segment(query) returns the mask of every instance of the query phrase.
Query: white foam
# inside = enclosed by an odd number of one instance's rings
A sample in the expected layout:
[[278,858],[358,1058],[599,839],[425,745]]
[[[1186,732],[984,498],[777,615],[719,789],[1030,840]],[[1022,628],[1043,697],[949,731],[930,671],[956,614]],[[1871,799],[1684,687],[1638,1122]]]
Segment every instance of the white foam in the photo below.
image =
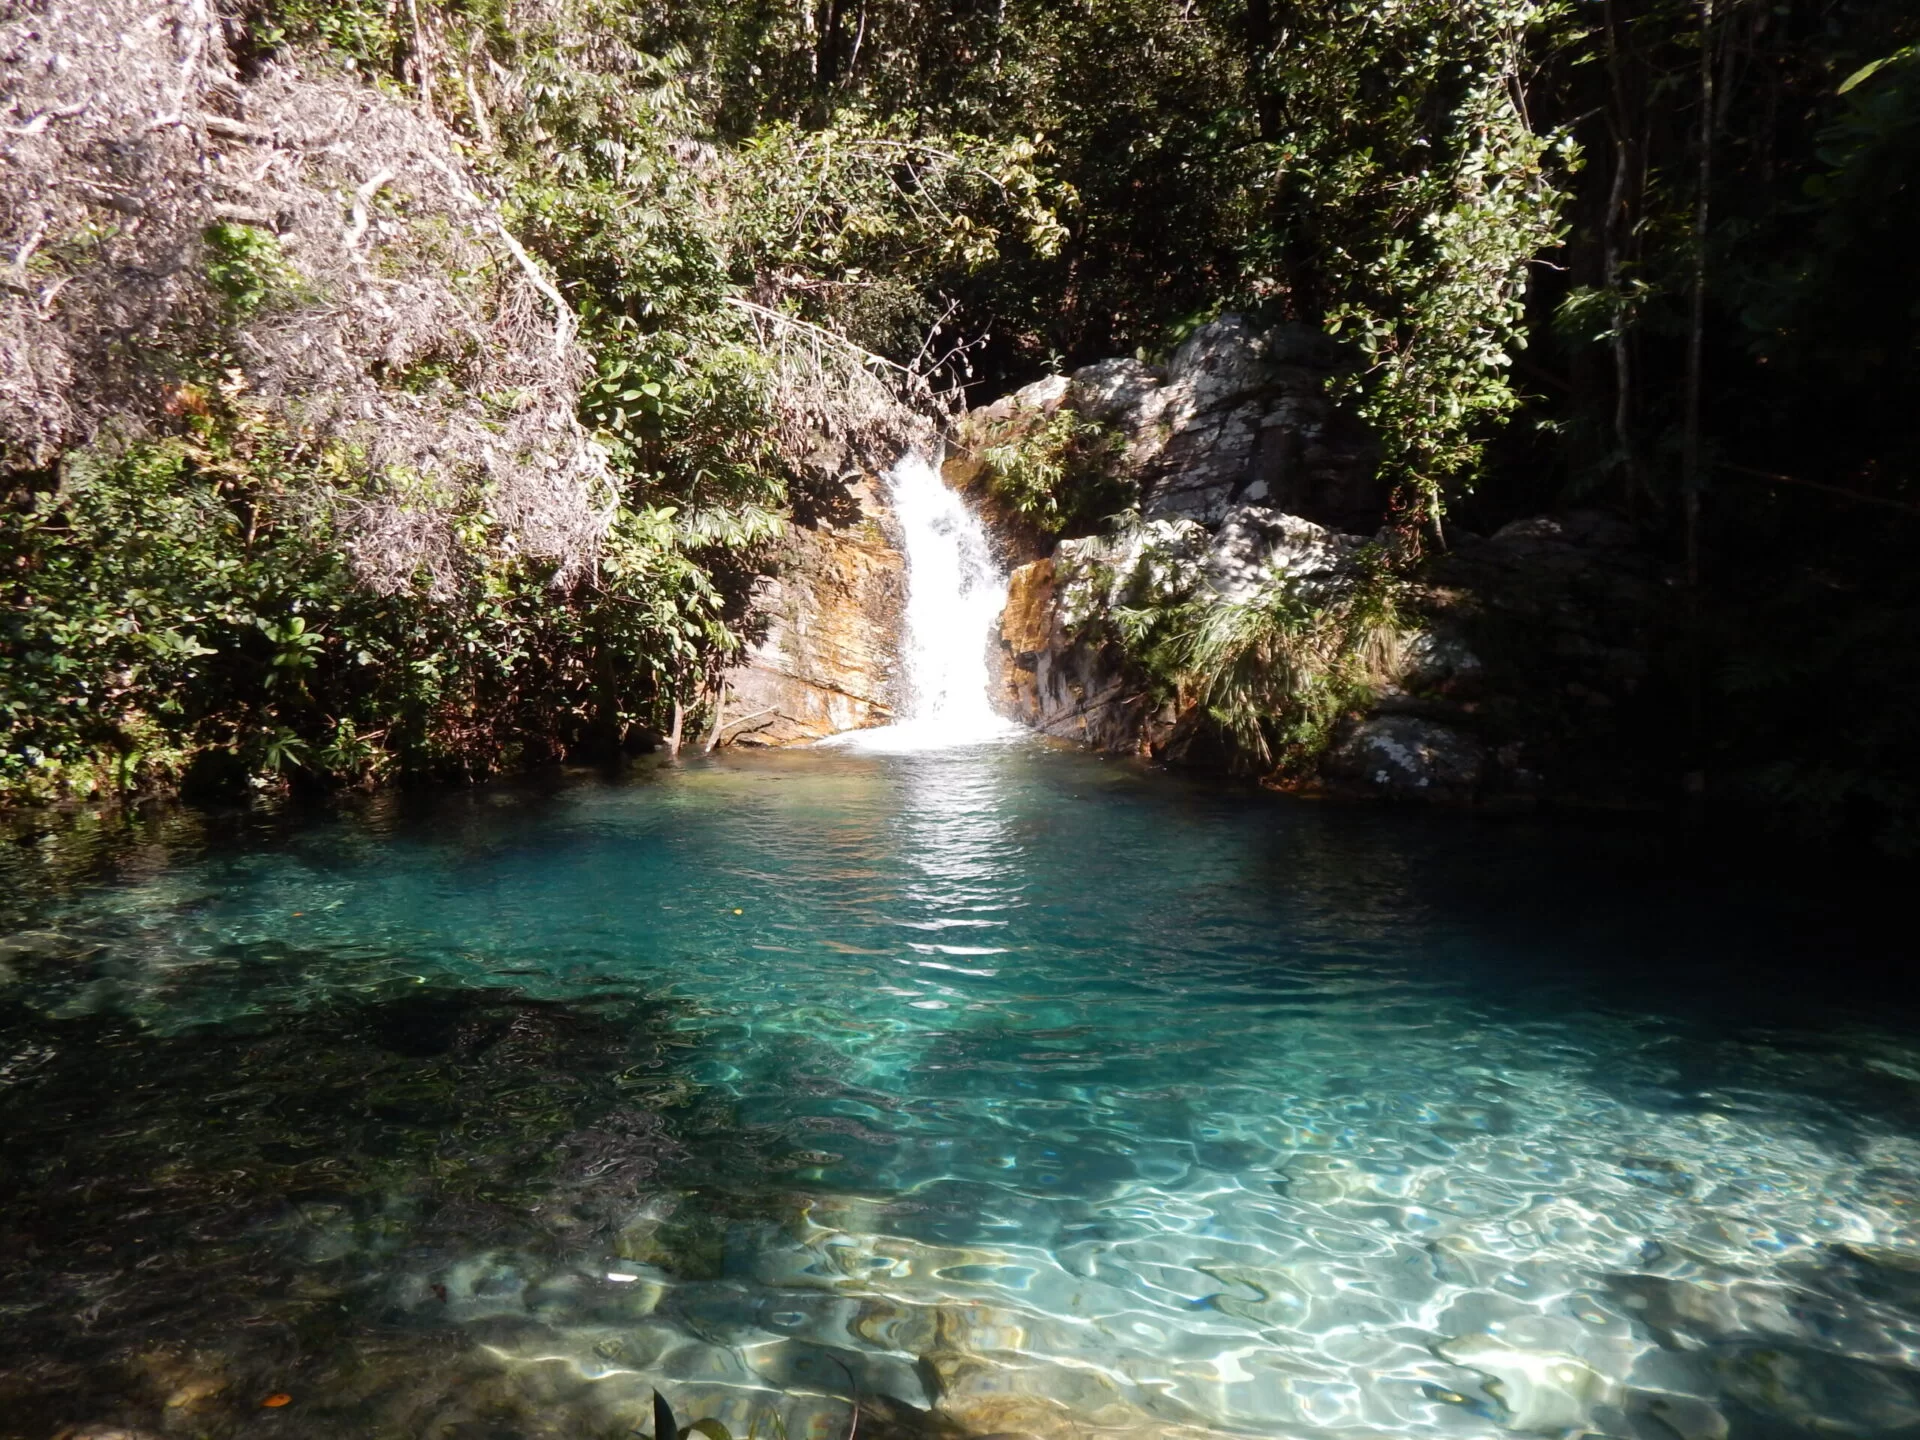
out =
[[926,456],[912,452],[891,468],[888,479],[907,563],[907,596],[902,664],[905,699],[902,721],[896,725],[848,733],[826,742],[864,751],[898,753],[1008,741],[1026,733],[993,710],[989,700],[988,644],[1006,602],[1007,577],[996,561],[983,526]]

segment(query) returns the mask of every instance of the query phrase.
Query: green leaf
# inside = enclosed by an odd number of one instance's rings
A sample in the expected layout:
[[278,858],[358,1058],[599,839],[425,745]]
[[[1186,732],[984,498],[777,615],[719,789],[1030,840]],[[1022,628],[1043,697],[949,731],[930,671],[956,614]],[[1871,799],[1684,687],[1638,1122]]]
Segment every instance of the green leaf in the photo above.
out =
[[1838,88],[1837,94],[1845,95],[1887,67],[1920,54],[1920,46],[1909,46],[1871,62],[1852,73]]

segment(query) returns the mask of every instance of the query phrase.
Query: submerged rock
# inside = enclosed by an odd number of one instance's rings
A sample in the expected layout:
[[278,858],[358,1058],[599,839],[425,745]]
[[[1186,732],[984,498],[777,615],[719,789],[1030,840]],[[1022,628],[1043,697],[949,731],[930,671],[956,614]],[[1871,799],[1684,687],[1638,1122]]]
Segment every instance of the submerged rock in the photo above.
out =
[[1434,1348],[1442,1358],[1488,1377],[1484,1388],[1500,1402],[1504,1428],[1521,1432],[1559,1434],[1592,1424],[1594,1410],[1600,1405],[1618,1405],[1625,1397],[1625,1388],[1574,1356],[1522,1349],[1492,1335],[1474,1334],[1447,1340]]

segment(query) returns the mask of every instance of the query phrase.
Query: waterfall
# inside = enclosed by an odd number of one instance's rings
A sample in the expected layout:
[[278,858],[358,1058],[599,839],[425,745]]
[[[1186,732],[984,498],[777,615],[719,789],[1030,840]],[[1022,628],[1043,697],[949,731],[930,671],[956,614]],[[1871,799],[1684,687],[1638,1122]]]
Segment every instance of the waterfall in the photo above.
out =
[[926,456],[910,452],[892,468],[887,477],[906,555],[907,587],[902,660],[903,702],[901,723],[883,729],[855,732],[839,739],[863,749],[937,749],[1006,738],[1021,733],[1018,727],[995,713],[989,702],[988,645],[1006,601],[1008,579],[996,561],[983,526]]

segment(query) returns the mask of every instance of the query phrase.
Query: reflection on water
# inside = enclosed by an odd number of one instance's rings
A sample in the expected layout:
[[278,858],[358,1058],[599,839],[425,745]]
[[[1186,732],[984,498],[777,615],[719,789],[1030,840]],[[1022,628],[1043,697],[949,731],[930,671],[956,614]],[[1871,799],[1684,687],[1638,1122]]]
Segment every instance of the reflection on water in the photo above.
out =
[[1007,745],[891,756],[823,752],[691,765],[634,782],[382,802],[362,817],[138,853],[108,880],[29,886],[0,958],[0,1435],[47,1437],[66,1427],[203,1435],[549,1437],[632,1434],[658,1386],[682,1415],[821,1437],[863,1434],[1398,1436],[1585,1433],[1648,1440],[1899,1434],[1920,1425],[1920,1046],[1899,1021],[1848,1010],[1836,954],[1801,955],[1781,915],[1672,899],[1652,876],[1569,834],[1217,797],[1083,757]]

